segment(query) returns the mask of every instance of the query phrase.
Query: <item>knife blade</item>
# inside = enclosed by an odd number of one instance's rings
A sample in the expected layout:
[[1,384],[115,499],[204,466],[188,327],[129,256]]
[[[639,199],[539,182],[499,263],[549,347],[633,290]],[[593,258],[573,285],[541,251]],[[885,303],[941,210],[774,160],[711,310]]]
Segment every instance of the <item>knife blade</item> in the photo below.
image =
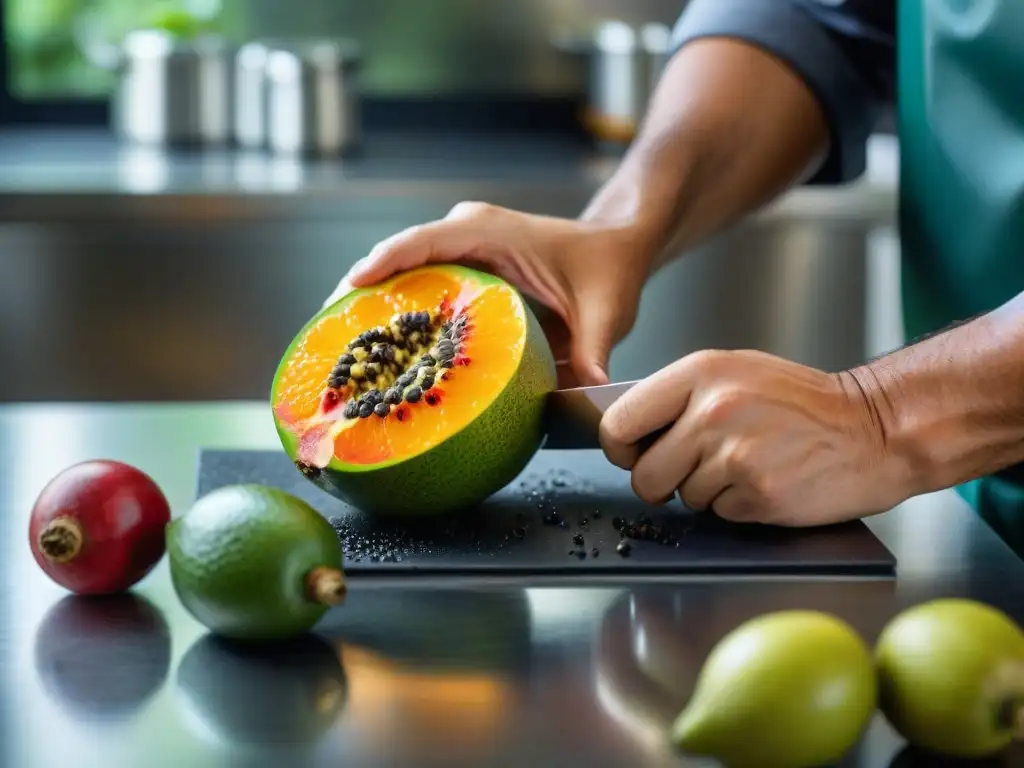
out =
[[[557,390],[548,395],[545,413],[546,441],[543,447],[548,449],[567,450],[600,449],[599,426],[604,412],[620,397],[637,384],[638,380]],[[644,450],[668,429],[670,425],[659,429],[638,441]]]

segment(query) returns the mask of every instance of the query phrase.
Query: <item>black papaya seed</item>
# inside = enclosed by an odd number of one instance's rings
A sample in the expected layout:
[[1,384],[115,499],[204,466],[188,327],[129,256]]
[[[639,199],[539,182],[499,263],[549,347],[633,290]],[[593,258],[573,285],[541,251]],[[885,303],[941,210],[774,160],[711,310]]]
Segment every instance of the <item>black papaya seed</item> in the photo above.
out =
[[405,396],[406,401],[410,403],[416,403],[422,398],[422,389],[418,386],[412,386],[406,391]]
[[390,406],[384,402],[379,402],[374,407],[374,413],[378,416],[382,418],[386,417],[390,412]]
[[349,400],[343,412],[344,418],[353,419],[359,415],[360,405],[356,400]]
[[390,388],[385,395],[384,402],[390,405],[396,405],[402,402],[402,394],[400,390],[396,388]]
[[359,406],[359,410],[358,414],[360,418],[367,418],[374,412],[374,406],[368,402],[364,402]]
[[351,368],[349,364],[339,364],[334,370],[337,375],[341,377],[346,377],[350,376]]
[[433,376],[429,375],[424,377],[421,383],[421,386],[424,391],[431,389],[434,385],[435,381]]
[[339,364],[350,365],[356,362],[355,357],[349,353],[345,353],[340,356],[339,360]]

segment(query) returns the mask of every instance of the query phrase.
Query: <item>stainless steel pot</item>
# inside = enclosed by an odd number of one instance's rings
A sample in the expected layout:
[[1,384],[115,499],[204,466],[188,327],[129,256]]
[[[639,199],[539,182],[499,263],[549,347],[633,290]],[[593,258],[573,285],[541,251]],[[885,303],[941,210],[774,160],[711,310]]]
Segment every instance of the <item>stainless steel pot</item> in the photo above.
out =
[[128,33],[120,47],[106,51],[101,61],[118,72],[118,80],[113,94],[111,116],[115,133],[129,141],[146,144],[219,145],[229,141],[231,133],[231,106],[230,47],[222,38],[212,35],[200,36],[190,40],[180,40],[163,31],[143,29]]
[[622,21],[612,20],[599,24],[590,37],[562,38],[555,43],[563,52],[588,57],[587,103],[583,117],[586,127],[597,139],[615,144],[627,144],[633,139],[646,111],[649,99],[669,55],[671,47],[671,30],[664,24],[652,23],[636,28]]
[[271,48],[266,58],[266,141],[272,151],[289,154],[340,155],[355,149],[359,144],[361,115],[358,76],[360,60],[358,50],[353,42],[324,40]]

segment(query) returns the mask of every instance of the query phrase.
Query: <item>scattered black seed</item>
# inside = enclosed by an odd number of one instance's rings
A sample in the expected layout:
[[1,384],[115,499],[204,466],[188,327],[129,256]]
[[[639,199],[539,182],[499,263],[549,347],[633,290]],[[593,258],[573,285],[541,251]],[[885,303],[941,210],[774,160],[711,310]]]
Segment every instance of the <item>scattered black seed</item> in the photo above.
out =
[[577,533],[573,538],[573,543],[578,546],[584,546],[584,538],[581,533]]
[[406,402],[415,403],[421,399],[423,393],[419,386],[412,386],[407,391],[405,395]]
[[451,369],[454,365],[452,358],[444,357],[439,364],[440,368]]
[[375,406],[383,402],[383,394],[378,390],[374,389],[367,392],[365,396],[367,402],[368,402]]
[[378,416],[382,418],[386,417],[390,412],[390,407],[387,403],[381,402],[374,405],[374,413]]
[[368,402],[364,402],[359,405],[359,409],[358,414],[360,418],[368,418],[374,411],[374,405]]
[[396,405],[402,402],[402,391],[396,388],[391,388],[385,393],[384,402],[390,405]]
[[433,375],[429,375],[424,377],[421,383],[422,390],[428,390],[434,386],[435,381]]
[[575,551],[576,557],[580,560],[581,560],[585,559],[587,554],[585,550],[581,549]]
[[621,540],[618,544],[616,548],[617,553],[624,557],[628,557],[631,551],[631,547],[630,543],[626,540]]
[[345,353],[340,356],[338,362],[339,364],[350,365],[356,362],[355,356],[349,353]]
[[595,558],[599,557],[600,553],[600,551],[597,547],[593,547],[591,551],[591,555],[594,559]]
[[396,384],[399,387],[403,389],[413,383],[415,379],[415,374],[409,373],[407,372],[398,377]]
[[349,400],[345,407],[343,414],[344,418],[353,419],[359,416],[360,404],[354,400]]
[[612,519],[612,524],[615,529],[621,531],[625,525],[625,521],[620,517],[617,516]]

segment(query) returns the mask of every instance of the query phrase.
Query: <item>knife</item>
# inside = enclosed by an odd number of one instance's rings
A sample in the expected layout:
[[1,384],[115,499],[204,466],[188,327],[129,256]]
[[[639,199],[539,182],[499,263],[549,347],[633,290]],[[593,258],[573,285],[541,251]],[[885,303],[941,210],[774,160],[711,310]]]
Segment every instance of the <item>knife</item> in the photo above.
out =
[[[635,380],[604,385],[580,387],[557,390],[548,395],[545,414],[547,438],[543,448],[561,450],[600,449],[599,434],[599,425],[604,412],[620,397],[639,382]],[[638,441],[642,450],[646,450],[658,437],[669,429],[670,425],[658,429]]]

